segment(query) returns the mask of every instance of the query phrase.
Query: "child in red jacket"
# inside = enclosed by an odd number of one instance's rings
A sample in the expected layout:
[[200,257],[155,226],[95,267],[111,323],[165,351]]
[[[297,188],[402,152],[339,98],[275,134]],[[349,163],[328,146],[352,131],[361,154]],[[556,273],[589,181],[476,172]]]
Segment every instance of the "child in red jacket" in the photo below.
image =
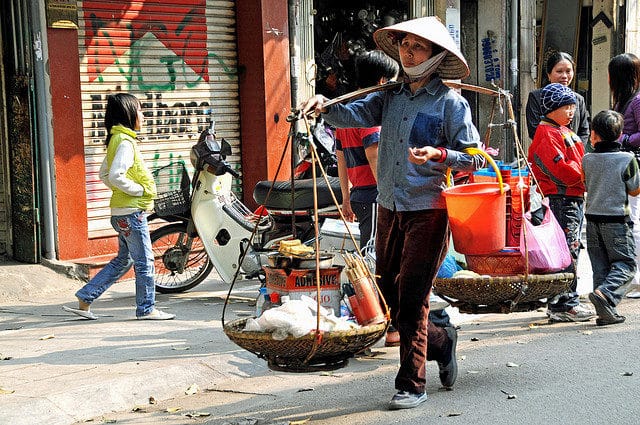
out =
[[[584,196],[585,188],[581,178],[582,170],[582,161],[585,151],[581,139],[567,127],[574,117],[576,106],[576,96],[571,89],[558,83],[553,83],[544,87],[541,94],[541,107],[544,115],[537,129],[528,153],[528,160],[541,193],[548,197],[550,208],[565,232],[567,242],[573,258],[573,264],[565,271],[576,274],[577,261],[580,248],[580,237],[584,213]],[[547,315],[551,321],[570,322],[588,321],[596,315],[594,311],[580,304],[577,292],[577,275],[571,283],[569,292],[560,295],[548,303]]]

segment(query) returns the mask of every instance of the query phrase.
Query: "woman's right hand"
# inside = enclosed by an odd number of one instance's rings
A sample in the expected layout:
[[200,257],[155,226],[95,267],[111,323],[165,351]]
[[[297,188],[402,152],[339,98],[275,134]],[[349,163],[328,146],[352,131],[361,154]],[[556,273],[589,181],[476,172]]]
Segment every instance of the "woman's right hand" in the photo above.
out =
[[316,95],[311,97],[301,105],[298,109],[302,111],[305,115],[312,111],[313,111],[315,116],[319,116],[323,112],[325,112],[324,105],[329,99],[322,95]]
[[425,146],[421,148],[413,147],[409,149],[409,153],[408,160],[412,163],[419,165],[423,164],[430,160],[439,160],[442,156],[442,152],[438,149],[431,146]]

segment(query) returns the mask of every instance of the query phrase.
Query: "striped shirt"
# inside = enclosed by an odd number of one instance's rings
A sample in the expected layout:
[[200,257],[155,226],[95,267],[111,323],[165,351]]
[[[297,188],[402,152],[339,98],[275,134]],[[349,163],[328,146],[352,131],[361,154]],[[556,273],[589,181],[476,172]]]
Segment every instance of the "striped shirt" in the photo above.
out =
[[375,127],[371,128],[352,128],[344,129],[340,128],[336,130],[336,149],[342,151],[344,155],[348,178],[352,185],[350,197],[350,200],[354,202],[371,203],[375,202],[377,195],[376,181],[366,156],[365,149],[378,144],[380,132],[380,127]]

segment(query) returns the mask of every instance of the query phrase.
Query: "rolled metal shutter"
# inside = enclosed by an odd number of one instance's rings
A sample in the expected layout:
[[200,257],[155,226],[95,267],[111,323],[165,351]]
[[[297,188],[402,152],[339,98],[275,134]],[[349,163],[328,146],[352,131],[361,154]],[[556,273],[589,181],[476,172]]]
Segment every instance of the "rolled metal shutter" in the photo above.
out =
[[[9,249],[11,242],[9,229],[10,225],[10,209],[8,183],[8,175],[6,174],[5,157],[5,146],[0,147],[0,154],[2,155],[2,159],[0,159],[0,257],[10,254]],[[4,134],[0,129],[0,136],[4,136]],[[6,137],[1,137],[1,140],[6,140]]]
[[109,93],[128,92],[137,96],[143,103],[145,123],[139,134],[142,140],[139,146],[148,166],[154,169],[182,159],[190,170],[189,153],[200,132],[208,127],[211,118],[216,120],[216,133],[232,144],[234,155],[227,158],[234,168],[240,169],[239,116],[236,28],[234,2],[222,0],[84,0],[79,2],[79,43],[87,196],[88,229],[90,238],[111,234],[109,202],[110,190],[99,180],[99,169],[105,153],[104,142],[106,134],[103,124],[106,98]]

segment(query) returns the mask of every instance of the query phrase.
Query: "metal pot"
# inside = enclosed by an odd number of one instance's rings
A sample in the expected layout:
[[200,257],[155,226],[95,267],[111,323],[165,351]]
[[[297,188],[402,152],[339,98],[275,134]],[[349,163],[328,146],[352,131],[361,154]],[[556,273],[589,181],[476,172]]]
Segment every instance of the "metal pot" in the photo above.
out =
[[270,267],[275,268],[290,268],[292,261],[292,256],[283,255],[278,252],[274,252],[267,255],[267,260]]

